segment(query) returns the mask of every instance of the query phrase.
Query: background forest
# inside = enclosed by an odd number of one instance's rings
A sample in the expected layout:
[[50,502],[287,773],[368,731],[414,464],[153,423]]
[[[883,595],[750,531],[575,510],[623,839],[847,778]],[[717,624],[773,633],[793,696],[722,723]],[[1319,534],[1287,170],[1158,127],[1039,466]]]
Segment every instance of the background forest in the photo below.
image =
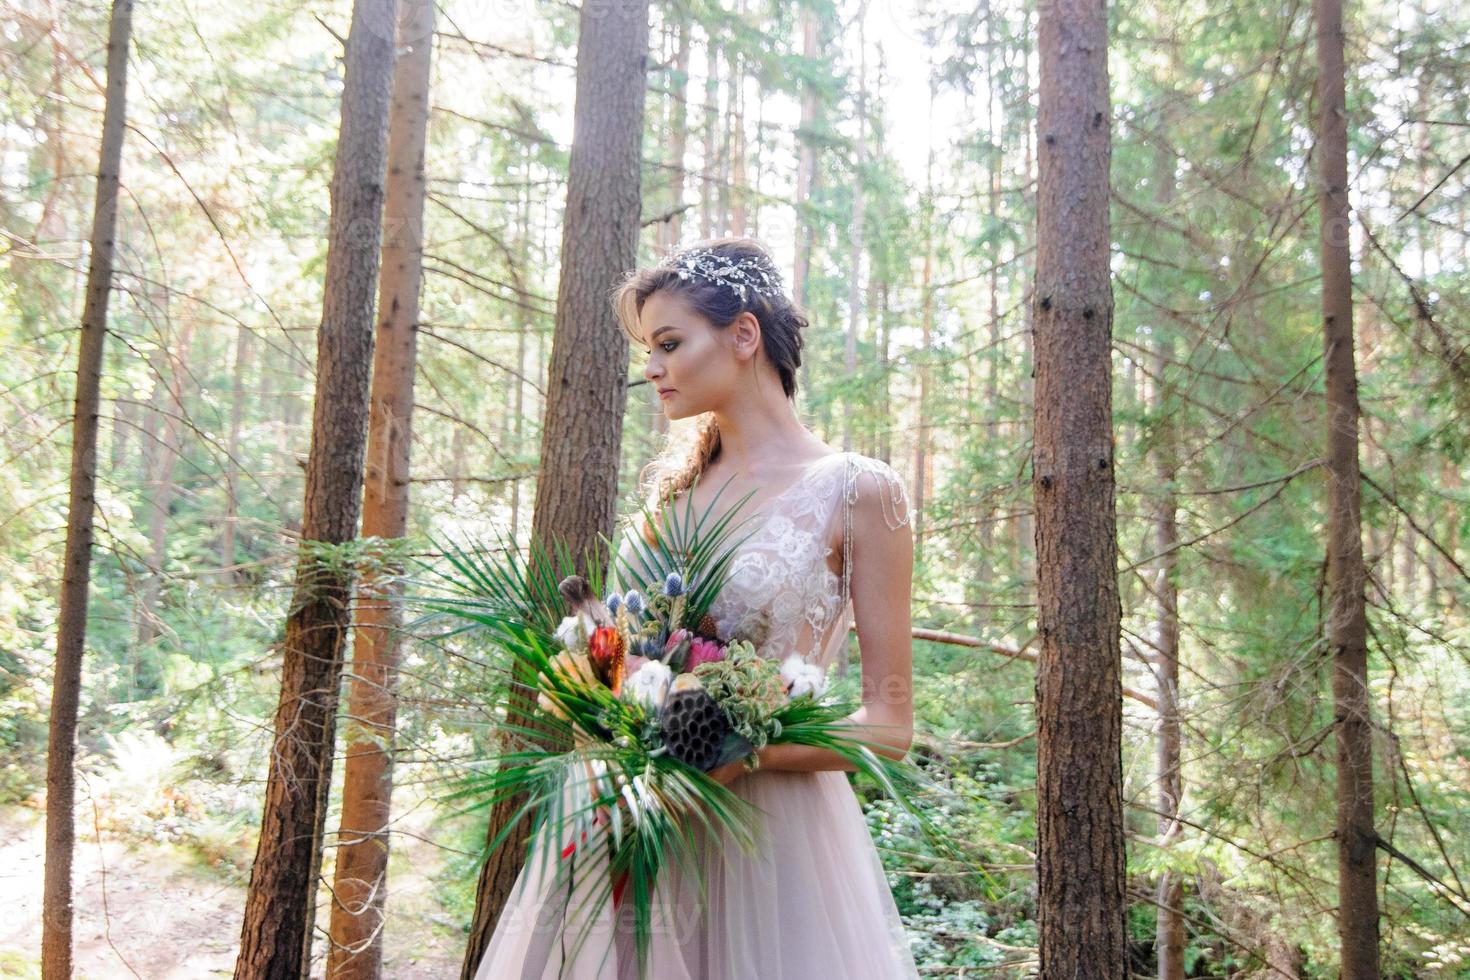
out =
[[[1024,977],[1036,973],[1036,564],[1032,510],[1032,331],[1036,212],[1036,3],[655,1],[643,117],[640,264],[680,241],[733,233],[767,242],[811,316],[798,410],[823,440],[892,462],[915,502],[914,668],[920,732],[913,752],[955,791],[940,816],[971,861],[957,872],[923,857],[909,823],[862,784],[870,822],[924,975]],[[1326,445],[1311,4],[1121,0],[1110,6],[1112,348],[1130,959],[1139,975],[1156,975],[1160,904],[1179,917],[1187,976],[1337,976],[1332,660],[1324,641]],[[135,8],[98,442],[95,548],[80,702],[75,890],[79,976],[202,977],[233,964],[261,810],[299,538],[350,2],[156,0]],[[1383,975],[1470,978],[1470,8],[1446,2],[1365,0],[1345,8],[1350,191],[1370,674]],[[567,194],[579,10],[563,2],[444,0],[434,5],[408,552],[426,557],[434,537],[531,533]],[[102,124],[109,4],[4,0],[0,43],[0,975],[38,976],[47,730],[66,530],[71,414]],[[440,800],[454,774],[495,747],[495,673],[473,641],[407,642],[401,656],[384,976],[457,976],[470,930],[487,814]],[[619,513],[637,506],[639,471],[669,436],[634,349],[620,452]],[[1159,789],[1169,758],[1179,759],[1177,820]],[[1183,890],[1160,902],[1166,872]],[[1159,665],[1177,659],[1177,689]]]

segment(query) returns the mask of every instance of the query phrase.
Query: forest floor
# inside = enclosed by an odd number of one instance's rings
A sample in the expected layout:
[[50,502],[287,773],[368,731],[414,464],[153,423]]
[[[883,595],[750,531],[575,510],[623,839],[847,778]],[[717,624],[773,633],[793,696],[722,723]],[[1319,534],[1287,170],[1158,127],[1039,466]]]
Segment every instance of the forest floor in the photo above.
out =
[[[145,980],[196,980],[232,975],[245,899],[245,883],[209,867],[178,844],[133,841],[104,830],[99,841],[88,809],[79,808],[73,875],[74,913],[74,976],[79,980],[112,980],[135,977]],[[44,850],[44,814],[32,807],[0,806],[0,977],[39,978]],[[392,980],[443,980],[457,977],[464,945],[438,908],[427,876],[395,877],[385,941],[384,975]],[[424,855],[403,854],[409,867],[422,868],[435,862],[432,845],[422,844]],[[412,839],[402,839],[395,846],[415,850]],[[320,937],[315,945],[319,955],[325,947]]]

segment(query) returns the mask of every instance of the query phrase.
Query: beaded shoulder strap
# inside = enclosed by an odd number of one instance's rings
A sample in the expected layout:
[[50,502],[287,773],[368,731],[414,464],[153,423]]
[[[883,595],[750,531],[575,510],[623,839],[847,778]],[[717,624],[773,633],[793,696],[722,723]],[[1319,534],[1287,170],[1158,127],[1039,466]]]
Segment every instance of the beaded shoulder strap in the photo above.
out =
[[857,478],[860,471],[872,472],[879,484],[880,502],[888,529],[894,530],[908,523],[911,517],[908,497],[903,483],[890,465],[882,461],[849,453],[845,462],[842,498],[843,516],[843,542],[841,599],[840,608],[845,610],[850,598],[850,587],[852,544],[852,507],[857,495]]

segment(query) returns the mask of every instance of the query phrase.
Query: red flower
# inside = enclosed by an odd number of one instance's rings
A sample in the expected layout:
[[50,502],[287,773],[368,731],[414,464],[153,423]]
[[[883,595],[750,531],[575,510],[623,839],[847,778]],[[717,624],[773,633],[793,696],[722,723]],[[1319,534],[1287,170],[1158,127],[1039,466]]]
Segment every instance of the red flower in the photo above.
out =
[[616,694],[620,693],[624,672],[625,641],[622,634],[617,628],[610,626],[598,626],[589,639],[589,658],[595,675]]

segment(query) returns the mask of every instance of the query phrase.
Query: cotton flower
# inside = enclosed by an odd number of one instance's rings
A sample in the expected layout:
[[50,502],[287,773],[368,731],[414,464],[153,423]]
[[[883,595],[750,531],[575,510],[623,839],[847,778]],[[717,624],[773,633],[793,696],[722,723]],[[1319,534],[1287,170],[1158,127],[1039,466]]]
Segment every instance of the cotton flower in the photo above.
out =
[[626,698],[643,704],[651,710],[658,710],[662,707],[673,678],[672,672],[668,665],[660,661],[651,660],[644,663],[633,673],[624,680],[622,687],[622,695]]
[[783,683],[787,686],[788,698],[794,699],[805,696],[820,698],[825,692],[827,684],[826,673],[816,665],[809,663],[799,654],[791,654],[783,661],[780,672]]
[[597,624],[588,613],[582,612],[575,615],[565,617],[555,630],[555,637],[567,650],[584,649]]

